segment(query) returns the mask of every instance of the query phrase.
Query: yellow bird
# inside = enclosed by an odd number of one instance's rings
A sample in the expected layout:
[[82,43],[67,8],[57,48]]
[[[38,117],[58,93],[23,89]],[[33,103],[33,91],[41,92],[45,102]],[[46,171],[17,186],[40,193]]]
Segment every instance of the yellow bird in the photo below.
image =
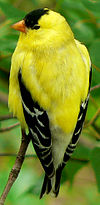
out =
[[53,193],[56,197],[59,192],[61,175],[63,169],[73,152],[77,144],[82,128],[86,114],[89,97],[91,78],[91,64],[88,52],[85,46],[75,39],[72,31],[66,20],[62,15],[47,8],[35,10],[26,15],[23,20],[14,24],[13,28],[20,31],[19,39],[15,50],[12,57],[10,74],[9,97],[9,107],[13,114],[15,116],[19,119],[21,126],[24,131],[28,130],[29,136],[31,137],[34,148],[45,172],[44,182],[41,190],[40,199],[44,194]]

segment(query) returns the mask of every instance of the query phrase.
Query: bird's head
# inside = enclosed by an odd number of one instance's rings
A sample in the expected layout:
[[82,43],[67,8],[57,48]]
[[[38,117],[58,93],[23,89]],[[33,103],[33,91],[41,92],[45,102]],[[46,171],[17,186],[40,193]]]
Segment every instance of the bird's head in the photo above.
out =
[[21,32],[19,40],[19,43],[29,47],[31,48],[40,46],[39,47],[44,45],[48,47],[48,45],[51,46],[58,45],[63,42],[64,43],[69,40],[73,38],[73,34],[68,24],[63,16],[62,16],[58,13],[51,10],[47,8],[42,8],[44,9],[38,9],[31,12],[26,15],[23,20],[20,21],[12,25],[12,29],[13,27],[15,30],[19,30]]

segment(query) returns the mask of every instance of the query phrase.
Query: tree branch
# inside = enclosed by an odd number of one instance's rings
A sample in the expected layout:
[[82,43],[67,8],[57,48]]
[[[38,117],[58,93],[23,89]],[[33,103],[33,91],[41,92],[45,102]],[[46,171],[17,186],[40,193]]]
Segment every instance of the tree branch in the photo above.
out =
[[9,126],[9,127],[4,128],[0,128],[0,132],[3,132],[8,131],[16,127],[17,126],[19,126],[21,124],[18,122],[14,124]]
[[22,166],[24,160],[25,154],[27,150],[29,142],[30,142],[30,138],[27,136],[26,135],[24,131],[22,131],[22,138],[21,143],[17,157],[14,165],[9,175],[8,181],[2,194],[0,198],[0,205],[4,205],[4,203],[11,188],[13,184],[17,178]]

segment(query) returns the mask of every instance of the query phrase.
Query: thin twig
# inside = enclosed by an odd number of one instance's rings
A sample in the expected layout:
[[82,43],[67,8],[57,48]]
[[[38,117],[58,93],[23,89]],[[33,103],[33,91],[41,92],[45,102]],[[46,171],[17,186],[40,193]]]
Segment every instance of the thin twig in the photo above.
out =
[[99,72],[100,72],[100,68],[93,64],[91,65]]
[[100,114],[100,107],[96,112],[92,118],[88,123],[84,125],[84,129],[85,128],[93,124],[94,122]]
[[14,165],[9,175],[8,181],[2,194],[0,198],[0,205],[4,205],[4,203],[11,188],[17,178],[22,166],[24,160],[25,154],[27,150],[30,140],[31,139],[27,136],[26,136],[24,132],[22,132],[22,138],[21,143],[17,157]]
[[11,54],[7,54],[5,55],[0,53],[0,60],[10,57],[11,57]]
[[96,139],[96,140],[100,140],[100,133],[97,132],[93,127],[94,126],[91,126],[87,129],[90,129],[92,133],[92,135],[94,135]]
[[21,124],[18,122],[8,127],[4,128],[0,128],[0,132],[3,132],[8,131],[16,127],[17,126],[19,126]]
[[[17,154],[13,153],[0,153],[0,157],[17,157]],[[24,158],[34,158],[32,157],[37,158],[37,155],[33,154],[28,154],[24,156],[26,157]]]
[[[10,157],[8,156],[12,157],[16,157],[18,155],[16,154],[12,153],[14,154],[10,153],[0,153],[0,157]],[[72,157],[71,160],[76,161],[84,162],[88,162],[90,160],[78,158]],[[28,154],[24,156],[26,157],[24,158],[34,158],[32,157],[37,158],[37,155],[33,154]]]
[[99,106],[92,96],[90,94],[90,98],[89,98],[92,103],[94,106],[94,107],[98,109],[99,107]]
[[5,68],[0,66],[0,71],[2,71],[6,74],[8,75],[9,74],[9,70],[8,70]]
[[92,91],[96,89],[100,88],[100,84],[99,84],[95,86],[90,89],[90,91]]
[[98,126],[94,123],[93,122],[92,126],[99,134],[100,132],[100,127]]
[[74,161],[85,163],[89,162],[89,159],[85,159],[79,158],[71,157],[71,159],[69,160]]
[[6,20],[2,23],[0,25],[0,29],[1,29],[5,26],[10,24],[11,22],[11,20],[7,20],[9,19]]

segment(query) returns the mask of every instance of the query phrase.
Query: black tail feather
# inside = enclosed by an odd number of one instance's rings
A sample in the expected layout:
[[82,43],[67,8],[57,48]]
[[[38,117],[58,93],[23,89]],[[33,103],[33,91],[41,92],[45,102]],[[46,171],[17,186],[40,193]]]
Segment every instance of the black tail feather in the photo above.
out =
[[42,198],[45,193],[46,189],[47,179],[46,173],[45,175],[43,183],[42,188],[40,195],[40,200]]
[[56,198],[58,196],[60,187],[61,176],[63,167],[61,165],[56,171],[56,175],[55,184],[53,192]]
[[[65,166],[61,166],[56,170],[55,179],[53,183],[52,178],[47,178],[49,177],[45,174],[44,180],[43,183],[41,192],[40,196],[40,200],[46,192],[47,195],[48,194],[49,194],[52,189],[52,191],[55,197],[57,197],[59,193],[60,185],[62,171],[64,167]],[[54,183],[56,184],[51,184]]]
[[47,188],[46,193],[49,194],[52,188],[51,181],[52,180],[48,178]]
[[40,200],[46,192],[46,194],[49,194],[52,188],[51,181],[50,177],[49,179],[48,177],[45,173],[44,181],[43,182],[42,189],[40,195]]

